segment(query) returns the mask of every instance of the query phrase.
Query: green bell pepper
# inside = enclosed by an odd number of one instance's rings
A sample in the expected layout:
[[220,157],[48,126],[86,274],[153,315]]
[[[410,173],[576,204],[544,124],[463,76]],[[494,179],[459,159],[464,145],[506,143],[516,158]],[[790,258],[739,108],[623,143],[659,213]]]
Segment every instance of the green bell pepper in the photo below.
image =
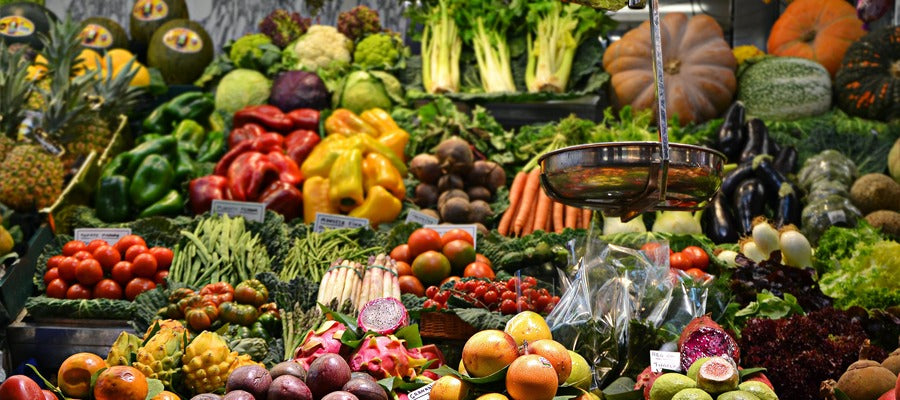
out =
[[175,122],[190,119],[196,121],[207,121],[215,106],[212,96],[203,92],[196,91],[184,93],[174,98],[167,103],[163,113],[168,116],[169,120]]
[[206,134],[205,129],[200,124],[193,120],[188,119],[180,121],[172,133],[178,143],[178,147],[179,151],[183,150],[196,155],[205,140]]
[[141,135],[135,139],[135,145],[139,145],[149,141],[161,138],[161,137],[166,136],[165,135],[158,133],[151,133],[149,134]]
[[255,321],[250,327],[250,337],[260,338],[264,339],[268,341],[271,337],[269,332],[259,321]]
[[130,156],[127,167],[124,174],[127,176],[133,176],[141,163],[150,155],[158,155],[168,160],[173,160],[176,151],[177,143],[174,137],[170,135],[166,135],[157,139],[151,140],[137,146],[128,152]]
[[182,195],[175,189],[171,190],[162,198],[143,210],[138,217],[142,218],[161,215],[166,216],[175,216],[180,214],[184,209],[184,201]]
[[223,156],[227,150],[226,145],[225,134],[221,131],[212,131],[207,134],[206,139],[199,149],[197,161],[202,162],[215,162]]
[[175,169],[175,182],[182,182],[186,179],[189,179],[194,176],[196,166],[192,156],[185,150],[179,148],[177,151],[177,157]]
[[281,321],[279,317],[276,312],[272,311],[268,311],[263,313],[258,317],[257,322],[261,324],[266,330],[276,336],[280,335],[281,327],[282,329]]
[[119,222],[127,220],[130,216],[130,205],[128,201],[129,185],[129,178],[121,175],[112,175],[100,179],[95,197],[95,207],[98,218],[105,222]]
[[172,127],[172,120],[166,115],[165,110],[167,103],[163,103],[154,109],[148,117],[146,117],[142,123],[142,132],[144,135],[154,133],[160,134],[168,132]]
[[127,172],[132,156],[133,155],[128,152],[118,154],[114,157],[106,164],[101,172],[101,179],[104,178],[116,175],[124,175],[129,176]]
[[136,169],[129,188],[129,197],[132,203],[138,207],[144,208],[152,204],[161,199],[171,190],[175,175],[173,168],[166,158],[157,154],[152,154],[145,157]]
[[225,322],[237,324],[245,326],[249,326],[255,322],[257,318],[257,311],[255,307],[251,305],[244,305],[231,302],[226,302],[219,305],[219,318]]

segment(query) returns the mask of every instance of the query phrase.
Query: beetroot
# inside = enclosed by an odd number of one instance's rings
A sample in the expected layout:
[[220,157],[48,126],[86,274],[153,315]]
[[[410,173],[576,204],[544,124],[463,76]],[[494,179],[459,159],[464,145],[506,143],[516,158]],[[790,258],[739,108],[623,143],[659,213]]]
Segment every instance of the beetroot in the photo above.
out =
[[703,357],[726,356],[730,357],[738,364],[740,360],[740,350],[735,340],[707,314],[691,321],[682,332],[678,342],[681,355],[681,362],[682,370],[687,371],[696,360]]
[[643,389],[643,396],[645,400],[650,400],[650,391],[653,384],[658,377],[662,375],[662,372],[653,372],[650,366],[647,366],[637,377],[636,382],[634,388],[636,390]]
[[350,349],[341,342],[341,337],[346,330],[346,326],[338,322],[332,320],[323,322],[321,326],[315,330],[310,330],[306,335],[300,346],[296,350],[294,360],[300,364],[307,371],[314,360],[325,354],[338,354],[345,358]]
[[364,305],[359,314],[357,322],[360,329],[366,332],[375,332],[382,335],[390,335],[409,324],[409,316],[407,310],[400,301],[394,298],[379,298],[370,301]]

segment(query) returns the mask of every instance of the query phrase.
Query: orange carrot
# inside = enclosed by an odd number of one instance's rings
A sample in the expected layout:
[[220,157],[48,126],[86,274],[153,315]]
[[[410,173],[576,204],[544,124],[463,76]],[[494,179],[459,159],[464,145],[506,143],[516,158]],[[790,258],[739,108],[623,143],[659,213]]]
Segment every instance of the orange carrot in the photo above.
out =
[[521,236],[524,236],[533,233],[535,229],[535,225],[536,217],[537,213],[533,211],[537,208],[538,199],[538,196],[534,196],[534,200],[529,208],[530,211],[526,222],[522,231]]
[[570,206],[565,206],[565,227],[570,228],[577,229],[577,222],[579,218],[580,210],[574,207]]
[[533,218],[533,208],[539,187],[540,168],[536,168],[529,173],[522,193],[522,197],[520,200],[520,208],[513,224],[513,230],[517,235],[524,231],[527,220],[530,214]]
[[516,214],[528,174],[524,172],[519,172],[515,177],[510,187],[509,195],[510,205],[502,217],[498,229],[499,233],[505,236],[509,233],[511,224]]
[[538,188],[538,201],[535,213],[535,230],[543,230],[547,231],[547,224],[550,218],[551,210],[551,204],[552,200],[546,195],[542,189]]
[[564,204],[557,202],[553,202],[553,228],[555,233],[561,233],[564,229]]
[[582,227],[586,229],[590,229],[593,212],[589,209],[582,209]]

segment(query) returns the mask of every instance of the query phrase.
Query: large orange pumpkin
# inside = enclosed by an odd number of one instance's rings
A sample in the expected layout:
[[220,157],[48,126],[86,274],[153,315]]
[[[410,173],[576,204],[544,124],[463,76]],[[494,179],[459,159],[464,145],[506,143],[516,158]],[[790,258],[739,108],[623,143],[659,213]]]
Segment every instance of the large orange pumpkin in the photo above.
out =
[[[680,123],[695,122],[700,123],[719,116],[731,103],[737,86],[735,74],[736,62],[731,49],[724,39],[722,29],[714,19],[702,14],[690,18],[682,13],[671,13],[661,19],[661,28],[667,113],[670,118],[677,115]],[[611,75],[612,99],[617,109],[629,104],[636,109],[656,108],[656,103],[649,21],[630,31],[608,48],[603,57],[603,67]]]
[[833,77],[840,66],[847,48],[865,34],[863,23],[857,16],[855,8],[845,0],[797,0],[790,4],[772,27],[767,44],[768,51],[771,55],[800,57],[816,61],[823,65]]

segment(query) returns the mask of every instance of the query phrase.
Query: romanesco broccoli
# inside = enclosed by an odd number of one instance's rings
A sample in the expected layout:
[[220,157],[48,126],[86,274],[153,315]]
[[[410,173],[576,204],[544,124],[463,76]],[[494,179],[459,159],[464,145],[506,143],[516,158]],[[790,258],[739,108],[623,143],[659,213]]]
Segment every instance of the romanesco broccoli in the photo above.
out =
[[370,35],[358,43],[353,58],[355,64],[367,68],[389,68],[395,65],[400,58],[402,50],[402,42],[395,36],[385,33]]

